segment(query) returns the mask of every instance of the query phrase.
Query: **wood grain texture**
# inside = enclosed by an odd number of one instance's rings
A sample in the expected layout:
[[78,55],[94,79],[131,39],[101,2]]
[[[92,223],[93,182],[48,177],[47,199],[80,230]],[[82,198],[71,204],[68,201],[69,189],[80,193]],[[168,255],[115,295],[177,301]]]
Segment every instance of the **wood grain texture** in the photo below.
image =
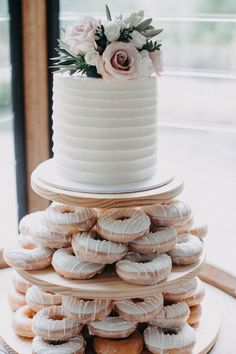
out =
[[46,29],[47,25],[46,20],[46,0],[22,0],[23,50],[24,74],[24,95],[25,117],[25,127],[27,159],[27,170],[28,200],[29,212],[35,211],[45,208],[48,203],[37,196],[30,188],[30,177],[32,172],[38,164],[48,158],[49,154],[48,127],[48,80],[47,75],[48,71]]
[[5,261],[3,257],[3,249],[0,249],[0,269],[3,268],[7,268],[8,266],[8,265]]

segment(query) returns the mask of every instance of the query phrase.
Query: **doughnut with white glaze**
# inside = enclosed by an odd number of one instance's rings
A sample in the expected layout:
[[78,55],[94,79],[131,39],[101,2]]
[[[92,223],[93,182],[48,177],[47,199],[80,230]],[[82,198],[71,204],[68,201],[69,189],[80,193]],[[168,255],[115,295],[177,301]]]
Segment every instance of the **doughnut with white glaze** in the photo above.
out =
[[172,260],[173,264],[178,265],[190,265],[196,263],[199,259],[203,251],[203,244],[201,240],[195,236],[188,234],[182,234],[177,236],[177,242],[174,248],[168,252],[168,253]]
[[198,282],[197,281],[197,277],[195,277],[185,282],[177,287],[176,286],[172,289],[167,292],[169,293],[164,293],[164,297],[165,301],[174,302],[176,302],[186,300],[186,299],[197,287]]
[[193,325],[199,322],[202,312],[202,309],[201,304],[200,304],[190,307],[190,314],[188,319],[188,323],[189,325]]
[[50,292],[45,292],[37,286],[33,286],[27,290],[25,298],[27,305],[28,303],[29,308],[36,312],[46,307],[52,306],[55,305],[61,305],[62,301],[62,296],[58,294],[48,293]]
[[12,310],[15,311],[21,307],[26,305],[25,296],[26,295],[16,290],[15,288],[11,288],[8,293],[8,302]]
[[24,337],[30,338],[34,338],[34,334],[32,330],[32,320],[35,315],[35,312],[30,309],[26,304],[25,306],[24,306],[20,308],[14,313],[12,321],[13,328],[17,335]]
[[195,306],[201,303],[204,298],[205,294],[205,290],[204,286],[202,282],[199,278],[195,278],[197,279],[197,286],[193,291],[189,293],[185,300],[190,307]]
[[126,320],[120,317],[115,317],[109,316],[104,319],[99,321],[91,322],[88,326],[89,333],[90,335],[94,335],[105,338],[125,338],[135,331],[137,324],[133,322],[129,321]]
[[26,293],[27,289],[31,287],[32,285],[31,283],[26,280],[17,273],[17,271],[13,270],[12,282],[16,290],[21,293],[24,294]]
[[208,225],[203,223],[204,224],[194,224],[190,229],[189,233],[201,239],[205,237],[206,237],[206,236],[208,232]]
[[37,336],[33,339],[32,346],[32,354],[83,354],[85,350],[86,343],[82,335],[80,334],[79,334],[65,342],[60,343],[50,343],[46,341],[42,338],[38,336]]

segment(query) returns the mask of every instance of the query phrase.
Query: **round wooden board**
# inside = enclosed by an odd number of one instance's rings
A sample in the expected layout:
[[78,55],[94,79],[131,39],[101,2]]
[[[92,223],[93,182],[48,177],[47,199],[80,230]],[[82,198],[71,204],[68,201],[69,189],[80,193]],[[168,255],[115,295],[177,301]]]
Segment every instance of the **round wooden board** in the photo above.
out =
[[115,274],[114,270],[109,269],[91,279],[85,280],[71,280],[63,278],[56,273],[52,267],[38,271],[18,271],[19,274],[29,281],[47,291],[58,293],[65,295],[71,295],[86,298],[91,298],[91,293],[93,298],[119,299],[126,298],[146,297],[154,294],[158,292],[169,291],[178,286],[179,287],[188,280],[199,274],[205,261],[205,249],[199,261],[193,265],[189,266],[174,266],[171,273],[167,279],[155,285],[149,286],[144,286],[129,284],[124,282]]
[[0,249],[0,269],[3,268],[9,267],[8,266],[8,265],[5,261],[3,257],[3,249]]
[[164,185],[144,191],[121,193],[90,193],[68,190],[51,185],[50,181],[46,182],[46,177],[43,179],[39,177],[37,169],[32,173],[31,180],[31,185],[33,190],[39,195],[48,200],[60,202],[65,204],[78,205],[90,208],[112,208],[129,207],[151,205],[158,202],[172,199],[178,196],[183,190],[184,184],[181,178],[176,177],[168,183]]

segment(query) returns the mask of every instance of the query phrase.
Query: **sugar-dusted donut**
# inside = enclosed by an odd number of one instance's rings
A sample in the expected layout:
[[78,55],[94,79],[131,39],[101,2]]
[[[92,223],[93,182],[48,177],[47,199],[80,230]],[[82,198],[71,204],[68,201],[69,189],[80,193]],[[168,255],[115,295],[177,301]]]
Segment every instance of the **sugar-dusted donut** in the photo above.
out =
[[126,255],[127,251],[127,245],[120,243],[116,243],[111,241],[103,240],[94,237],[93,233],[87,233],[83,232],[85,233],[78,234],[73,237],[72,243],[72,247],[74,252],[76,256],[85,261],[90,262],[104,264],[111,264],[121,259]]
[[111,209],[103,213],[100,217],[97,224],[97,230],[100,235],[104,238],[111,241],[116,242],[123,242],[125,243],[130,242],[144,235],[149,232],[150,224],[150,218],[140,210],[135,209],[131,208],[122,208],[118,209]]
[[164,253],[170,250],[175,246],[176,242],[176,231],[174,228],[164,227],[166,228],[162,227],[155,231],[156,232],[151,232],[137,239],[130,243],[129,242],[129,247],[132,251],[141,253],[145,254],[156,253]]
[[25,306],[21,307],[14,313],[12,321],[13,328],[17,335],[24,337],[30,338],[34,338],[34,334],[32,330],[32,320],[35,315],[35,312],[30,309],[26,304]]
[[190,314],[188,319],[188,323],[189,325],[193,325],[199,322],[202,312],[202,309],[201,304],[200,304],[190,307]]
[[22,218],[19,224],[19,230],[21,235],[26,236],[31,236],[32,231],[32,227],[35,225],[38,225],[45,224],[45,212],[43,211],[38,211],[26,215]]
[[65,248],[63,249],[58,249],[54,254],[52,260],[52,265],[57,273],[62,276],[66,278],[73,279],[88,279],[94,276],[94,275],[102,272],[105,266],[104,264],[93,263],[84,261],[74,255],[72,248]]
[[198,261],[202,253],[203,249],[203,244],[201,240],[195,236],[188,234],[182,234],[177,237],[177,242],[174,248],[168,252],[169,255],[172,259],[173,264],[178,265],[190,265]]
[[171,272],[172,266],[171,258],[166,254],[155,254],[143,255],[132,252],[130,252],[124,259],[116,263],[116,271],[119,276],[123,280],[128,283],[142,285],[153,285],[165,279],[169,274]]
[[187,324],[186,324],[173,331],[169,331],[169,332],[164,329],[159,328],[152,326],[147,327],[144,332],[144,341],[147,347],[152,353],[157,354],[191,354],[195,343],[195,333],[194,329]]
[[39,336],[46,340],[51,341],[64,341],[69,339],[77,335],[82,329],[83,325],[78,322],[73,321],[70,319],[65,317],[64,312],[62,306],[52,306],[41,310],[34,316],[32,323],[32,329],[35,335]]
[[190,229],[189,233],[201,239],[205,237],[206,237],[206,236],[208,232],[208,225],[203,223],[204,224],[194,224]]
[[52,343],[50,343],[38,336],[37,336],[33,339],[32,346],[32,354],[83,354],[85,351],[86,342],[81,334],[79,334],[75,336],[64,342]]
[[81,323],[87,323],[92,322],[97,320],[101,320],[108,316],[112,310],[114,304],[110,300],[102,299],[89,300],[85,300],[70,296],[63,297],[63,306],[65,315],[73,320],[77,321]]
[[17,273],[17,271],[13,270],[12,282],[14,286],[15,289],[19,292],[23,294],[26,294],[27,289],[31,287],[32,285],[31,283],[26,280]]
[[158,315],[162,309],[163,305],[163,297],[161,293],[146,298],[142,300],[138,301],[125,299],[123,300],[119,300],[115,301],[115,311],[123,318],[129,321],[138,322],[145,322],[150,320]]
[[160,313],[154,318],[147,322],[150,324],[160,328],[165,328],[172,329],[177,328],[187,322],[190,312],[189,306],[183,301],[184,302],[180,302],[169,304],[165,304]]
[[5,248],[4,253],[4,257],[7,263],[11,266],[17,269],[24,270],[36,270],[43,269],[50,265],[52,257],[54,251],[49,248],[39,246],[29,237],[19,237],[19,239],[15,245]]
[[89,333],[90,335],[94,335],[105,338],[125,338],[135,331],[137,324],[133,322],[129,321],[126,320],[120,317],[115,317],[109,316],[104,319],[99,321],[91,322],[88,326]]
[[48,293],[50,292],[45,292],[37,286],[33,286],[27,290],[25,298],[26,302],[28,305],[33,311],[37,312],[43,308],[55,305],[61,305],[62,301],[62,296],[58,294]]
[[185,300],[190,307],[195,306],[201,303],[205,295],[205,290],[204,286],[202,282],[199,278],[196,278],[197,282],[197,286],[194,290],[189,293]]
[[164,300],[168,302],[175,302],[182,301],[186,300],[189,295],[197,288],[197,277],[195,277],[185,282],[177,287],[176,286],[174,287],[166,293],[164,293]]
[[122,339],[117,340],[117,339],[108,338],[104,338],[95,336],[93,340],[93,347],[96,353],[97,354],[112,354],[110,353],[116,354],[114,353],[121,354],[138,354],[142,353],[143,347],[143,337],[138,330],[135,330],[129,337]]
[[95,210],[90,208],[86,208],[75,206],[70,206],[55,202],[53,202],[45,212],[45,216],[46,222],[50,230],[56,232],[64,234],[74,234],[83,231],[89,231],[95,224],[97,219],[97,215]]
[[22,293],[18,291],[14,288],[11,288],[8,293],[8,302],[12,310],[15,311],[21,307],[26,305],[25,294]]

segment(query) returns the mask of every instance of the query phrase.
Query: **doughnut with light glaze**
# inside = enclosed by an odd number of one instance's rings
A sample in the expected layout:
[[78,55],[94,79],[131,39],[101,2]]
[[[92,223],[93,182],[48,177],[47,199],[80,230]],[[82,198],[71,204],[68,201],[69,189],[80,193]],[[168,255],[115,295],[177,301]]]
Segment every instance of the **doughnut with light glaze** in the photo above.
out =
[[164,293],[164,299],[165,301],[174,302],[182,301],[186,300],[189,295],[197,288],[197,277],[195,277],[185,282],[177,287],[176,286],[172,289],[167,292],[169,293]]
[[81,323],[87,323],[92,322],[103,319],[109,315],[113,307],[113,303],[109,300],[101,299],[89,300],[85,300],[70,296],[63,297],[63,306],[65,315],[69,318],[73,320],[77,321]]
[[156,232],[151,232],[129,243],[129,247],[132,251],[137,252],[139,252],[144,254],[157,253],[164,253],[170,250],[175,246],[176,242],[176,232],[174,228],[167,228],[161,227],[163,228],[159,228]]
[[72,247],[74,252],[76,256],[85,261],[103,264],[111,264],[121,259],[126,255],[127,251],[127,245],[121,243],[117,243],[110,241],[98,239],[94,237],[93,233],[87,233],[83,232],[85,233],[78,234],[73,237],[72,243]]
[[58,294],[48,293],[50,292],[45,292],[37,286],[33,286],[27,290],[25,298],[26,302],[28,305],[33,311],[37,312],[43,308],[55,305],[61,305],[62,301],[62,296]]
[[190,229],[189,233],[201,239],[205,237],[206,237],[206,236],[208,232],[208,225],[203,223],[204,224],[194,224]]
[[18,291],[14,288],[13,288],[9,290],[8,295],[8,302],[12,310],[15,311],[21,307],[26,305],[25,296],[26,295]]
[[13,284],[15,289],[19,292],[23,294],[25,294],[28,288],[29,288],[33,285],[31,283],[26,280],[17,273],[18,272],[14,270],[13,272],[12,281]]
[[204,286],[202,282],[199,278],[195,278],[197,279],[197,286],[193,291],[189,293],[185,300],[190,307],[195,306],[201,303],[204,298],[205,294],[205,290]]
[[147,322],[150,324],[160,328],[164,328],[173,329],[177,328],[187,322],[190,312],[189,306],[183,301],[184,302],[179,302],[165,305],[157,316],[149,321]]
[[22,218],[19,224],[19,230],[21,235],[26,236],[31,236],[32,231],[32,227],[35,225],[45,224],[45,212],[43,211],[38,211],[26,215]]
[[20,237],[16,244],[8,247],[4,249],[4,258],[7,263],[11,266],[17,269],[24,270],[36,270],[43,269],[50,265],[52,257],[54,251],[49,248],[39,246],[29,237]]
[[32,329],[35,335],[39,336],[46,340],[51,341],[63,341],[68,340],[73,337],[77,335],[82,329],[83,325],[78,322],[73,321],[70,319],[65,317],[64,311],[62,306],[53,306],[40,310],[34,317],[32,323]]
[[198,261],[203,251],[203,244],[200,239],[195,236],[188,234],[182,234],[177,236],[177,242],[174,248],[168,252],[168,253],[172,260],[173,264],[178,265],[189,265],[193,264]]
[[24,306],[20,308],[14,313],[12,321],[13,328],[17,335],[24,337],[30,338],[34,338],[34,334],[32,330],[32,320],[35,315],[35,312],[30,309],[26,304],[25,306]]
[[97,227],[98,232],[104,239],[109,240],[115,242],[120,242],[127,243],[132,241],[144,235],[149,232],[150,225],[150,221],[149,217],[140,210],[129,208],[121,208],[119,209],[111,209],[103,213],[98,220]]
[[75,206],[70,206],[55,202],[53,202],[45,212],[45,217],[47,225],[50,231],[56,232],[64,234],[74,234],[83,231],[89,231],[95,224],[97,219],[97,215],[95,210],[91,208],[86,208]]
[[123,300],[119,300],[115,301],[115,311],[123,318],[129,321],[138,322],[145,322],[150,320],[158,315],[162,309],[163,305],[163,297],[161,293],[146,298],[142,300],[138,301],[125,299]]
[[86,342],[81,334],[79,334],[65,342],[60,343],[50,343],[46,341],[42,338],[38,336],[37,336],[33,339],[32,346],[32,354],[83,354],[85,351]]
[[193,325],[199,322],[202,312],[202,309],[201,304],[200,304],[190,307],[190,314],[187,322],[188,322],[189,325]]
[[52,265],[57,273],[62,276],[69,279],[88,279],[93,277],[93,276],[102,272],[105,266],[104,264],[93,263],[84,261],[74,255],[72,248],[66,248],[62,249],[58,249],[54,254],[52,260]]
[[116,354],[114,353],[121,354],[138,354],[142,353],[143,347],[143,337],[137,329],[136,331],[132,333],[129,337],[122,339],[116,340],[118,339],[107,338],[97,337],[95,336],[93,340],[93,347],[96,353],[97,354],[112,354],[110,353]]
[[172,266],[171,258],[166,254],[155,254],[143,255],[131,252],[124,258],[124,259],[116,263],[116,271],[119,277],[128,283],[142,285],[153,285],[165,279],[169,274],[171,272]]
[[194,221],[194,219],[192,215],[191,217],[184,222],[182,223],[177,223],[174,225],[172,226],[177,230],[175,231],[179,234],[185,233],[189,233],[190,230],[193,225]]
[[151,353],[158,354],[191,354],[195,343],[195,333],[194,329],[187,324],[185,324],[177,329],[174,333],[168,333],[163,329],[152,326],[147,327],[144,331],[144,341],[148,349]]
[[133,322],[129,321],[126,320],[120,317],[114,317],[110,316],[100,321],[91,322],[88,326],[89,333],[90,335],[94,335],[105,338],[125,338],[127,337],[136,330],[137,324]]

